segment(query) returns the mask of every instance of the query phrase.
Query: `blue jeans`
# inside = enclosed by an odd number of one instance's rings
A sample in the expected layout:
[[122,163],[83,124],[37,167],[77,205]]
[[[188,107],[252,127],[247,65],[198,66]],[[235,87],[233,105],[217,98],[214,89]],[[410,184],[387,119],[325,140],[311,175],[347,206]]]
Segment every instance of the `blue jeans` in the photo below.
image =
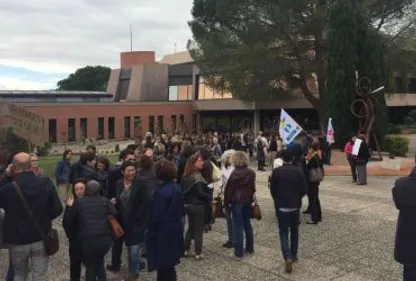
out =
[[[283,212],[279,210],[277,214],[278,223],[281,249],[284,259],[290,259],[297,258],[299,237],[299,210],[290,212]],[[290,244],[289,241],[289,230],[290,232]]]
[[135,245],[127,246],[128,254],[128,271],[130,275],[134,275],[139,273],[140,267],[141,249],[141,245],[139,244],[140,245]]
[[253,232],[250,219],[251,217],[251,206],[250,202],[245,204],[232,204],[231,207],[232,219],[234,226],[234,255],[239,258],[243,257],[244,253],[243,242],[244,241],[243,232],[244,230],[246,237],[246,242],[245,244],[247,252],[254,252],[254,243]]
[[412,281],[416,280],[416,266],[404,266],[403,275],[403,281]]
[[233,230],[234,225],[233,227],[232,215],[230,210],[227,210],[226,215],[226,220],[228,236],[228,242],[234,243]]

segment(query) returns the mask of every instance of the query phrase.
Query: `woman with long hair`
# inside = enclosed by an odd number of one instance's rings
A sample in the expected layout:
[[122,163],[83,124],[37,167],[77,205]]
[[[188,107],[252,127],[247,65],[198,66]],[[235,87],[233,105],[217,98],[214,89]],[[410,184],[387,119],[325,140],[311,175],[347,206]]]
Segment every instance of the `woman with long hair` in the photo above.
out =
[[307,163],[308,185],[308,193],[309,205],[308,209],[311,215],[311,221],[306,224],[317,224],[322,221],[322,213],[320,201],[319,196],[319,187],[321,179],[313,179],[312,174],[314,170],[321,170],[323,174],[323,166],[322,153],[319,147],[319,143],[314,143],[311,147],[306,158]]
[[188,217],[188,228],[186,232],[184,245],[185,251],[185,256],[190,256],[190,252],[191,240],[194,239],[195,243],[195,259],[200,261],[203,257],[202,252],[203,238],[203,234],[205,223],[205,213],[206,207],[212,199],[212,195],[207,192],[207,183],[201,173],[204,166],[204,158],[199,154],[195,154],[188,159],[185,167],[184,176],[181,182],[181,186],[185,213]]

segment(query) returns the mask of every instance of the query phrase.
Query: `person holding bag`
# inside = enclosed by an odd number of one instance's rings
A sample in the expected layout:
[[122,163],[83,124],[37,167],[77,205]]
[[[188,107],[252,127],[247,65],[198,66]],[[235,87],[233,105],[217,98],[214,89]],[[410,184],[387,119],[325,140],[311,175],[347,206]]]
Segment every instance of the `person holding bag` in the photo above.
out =
[[320,201],[319,196],[319,186],[324,177],[324,171],[321,151],[319,148],[318,144],[314,143],[306,158],[307,162],[308,186],[308,191],[309,205],[308,209],[310,210],[311,217],[311,221],[306,224],[313,224],[315,225],[322,221],[322,213]]
[[86,269],[86,281],[96,281],[97,279],[101,281],[106,281],[106,272],[104,266],[104,258],[111,246],[113,241],[112,233],[108,219],[108,216],[116,216],[117,212],[115,208],[107,198],[100,196],[100,185],[96,180],[92,180],[86,183],[85,196],[76,200],[73,204],[66,217],[67,221],[69,227],[73,227],[77,229],[77,238],[80,244],[84,262]]
[[56,250],[57,234],[52,228],[52,220],[60,216],[63,210],[61,202],[54,186],[48,177],[39,177],[34,174],[31,168],[30,155],[26,153],[19,153],[14,156],[11,165],[7,166],[6,174],[14,180],[6,184],[0,188],[0,208],[5,209],[4,236],[4,243],[9,245],[11,259],[15,274],[14,280],[25,280],[29,272],[29,259],[32,264],[31,268],[33,281],[43,281],[48,280],[47,275],[49,260],[49,256]]

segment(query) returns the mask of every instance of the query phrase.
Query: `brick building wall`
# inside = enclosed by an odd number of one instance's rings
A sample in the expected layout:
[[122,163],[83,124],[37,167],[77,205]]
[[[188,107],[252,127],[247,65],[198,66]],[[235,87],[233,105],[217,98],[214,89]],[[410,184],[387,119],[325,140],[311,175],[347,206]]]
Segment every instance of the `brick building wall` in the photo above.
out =
[[[50,136],[49,120],[56,120],[56,142],[61,143],[66,142],[69,136],[68,125],[68,119],[75,119],[75,141],[80,142],[83,138],[81,131],[81,119],[86,119],[87,131],[87,138],[99,139],[99,129],[98,122],[99,118],[104,118],[103,139],[109,139],[109,119],[114,117],[114,136],[113,140],[133,139],[138,132],[143,136],[145,132],[150,131],[149,124],[150,115],[154,117],[154,132],[158,127],[159,116],[163,116],[163,131],[172,133],[174,129],[178,130],[181,126],[180,121],[183,115],[184,124],[191,132],[194,125],[192,103],[184,102],[177,103],[142,103],[138,104],[132,103],[76,104],[27,104],[19,103],[19,105],[27,108],[43,116],[44,120],[44,138],[46,142],[55,142]],[[125,117],[130,117],[130,137],[125,137]],[[0,124],[5,127],[8,123],[8,116],[0,116]],[[140,117],[141,123],[141,129],[138,131],[134,121],[134,117]],[[172,116],[176,116],[176,124],[172,125]]]

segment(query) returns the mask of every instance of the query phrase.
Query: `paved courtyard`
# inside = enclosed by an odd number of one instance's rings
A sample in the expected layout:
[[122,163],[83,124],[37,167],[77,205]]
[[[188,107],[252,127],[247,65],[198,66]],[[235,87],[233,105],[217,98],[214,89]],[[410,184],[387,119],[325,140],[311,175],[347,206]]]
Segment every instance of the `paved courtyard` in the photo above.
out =
[[[279,248],[277,227],[273,204],[267,188],[267,177],[269,173],[258,173],[257,186],[258,192],[257,196],[263,213],[263,221],[253,221],[255,237],[255,254],[241,261],[235,261],[230,258],[231,250],[222,248],[222,243],[226,241],[226,229],[224,220],[217,220],[212,232],[204,236],[204,249],[205,259],[197,262],[191,259],[183,261],[177,268],[179,280],[201,281],[206,280],[250,280],[337,281],[360,281],[401,280],[401,266],[396,263],[393,258],[394,235],[397,212],[391,200],[391,189],[395,178],[387,177],[369,177],[369,186],[361,187],[351,184],[349,177],[329,177],[322,183],[320,196],[323,209],[323,223],[317,226],[303,223],[310,218],[303,214],[300,237],[299,260],[291,275],[284,273],[284,265]],[[69,280],[69,262],[66,238],[61,228],[61,252],[52,258],[50,269],[51,281],[60,281]],[[4,250],[0,257],[0,280],[4,280],[6,257]],[[142,272],[140,280],[155,280],[155,273]],[[109,273],[109,281],[119,281],[123,278]]]

